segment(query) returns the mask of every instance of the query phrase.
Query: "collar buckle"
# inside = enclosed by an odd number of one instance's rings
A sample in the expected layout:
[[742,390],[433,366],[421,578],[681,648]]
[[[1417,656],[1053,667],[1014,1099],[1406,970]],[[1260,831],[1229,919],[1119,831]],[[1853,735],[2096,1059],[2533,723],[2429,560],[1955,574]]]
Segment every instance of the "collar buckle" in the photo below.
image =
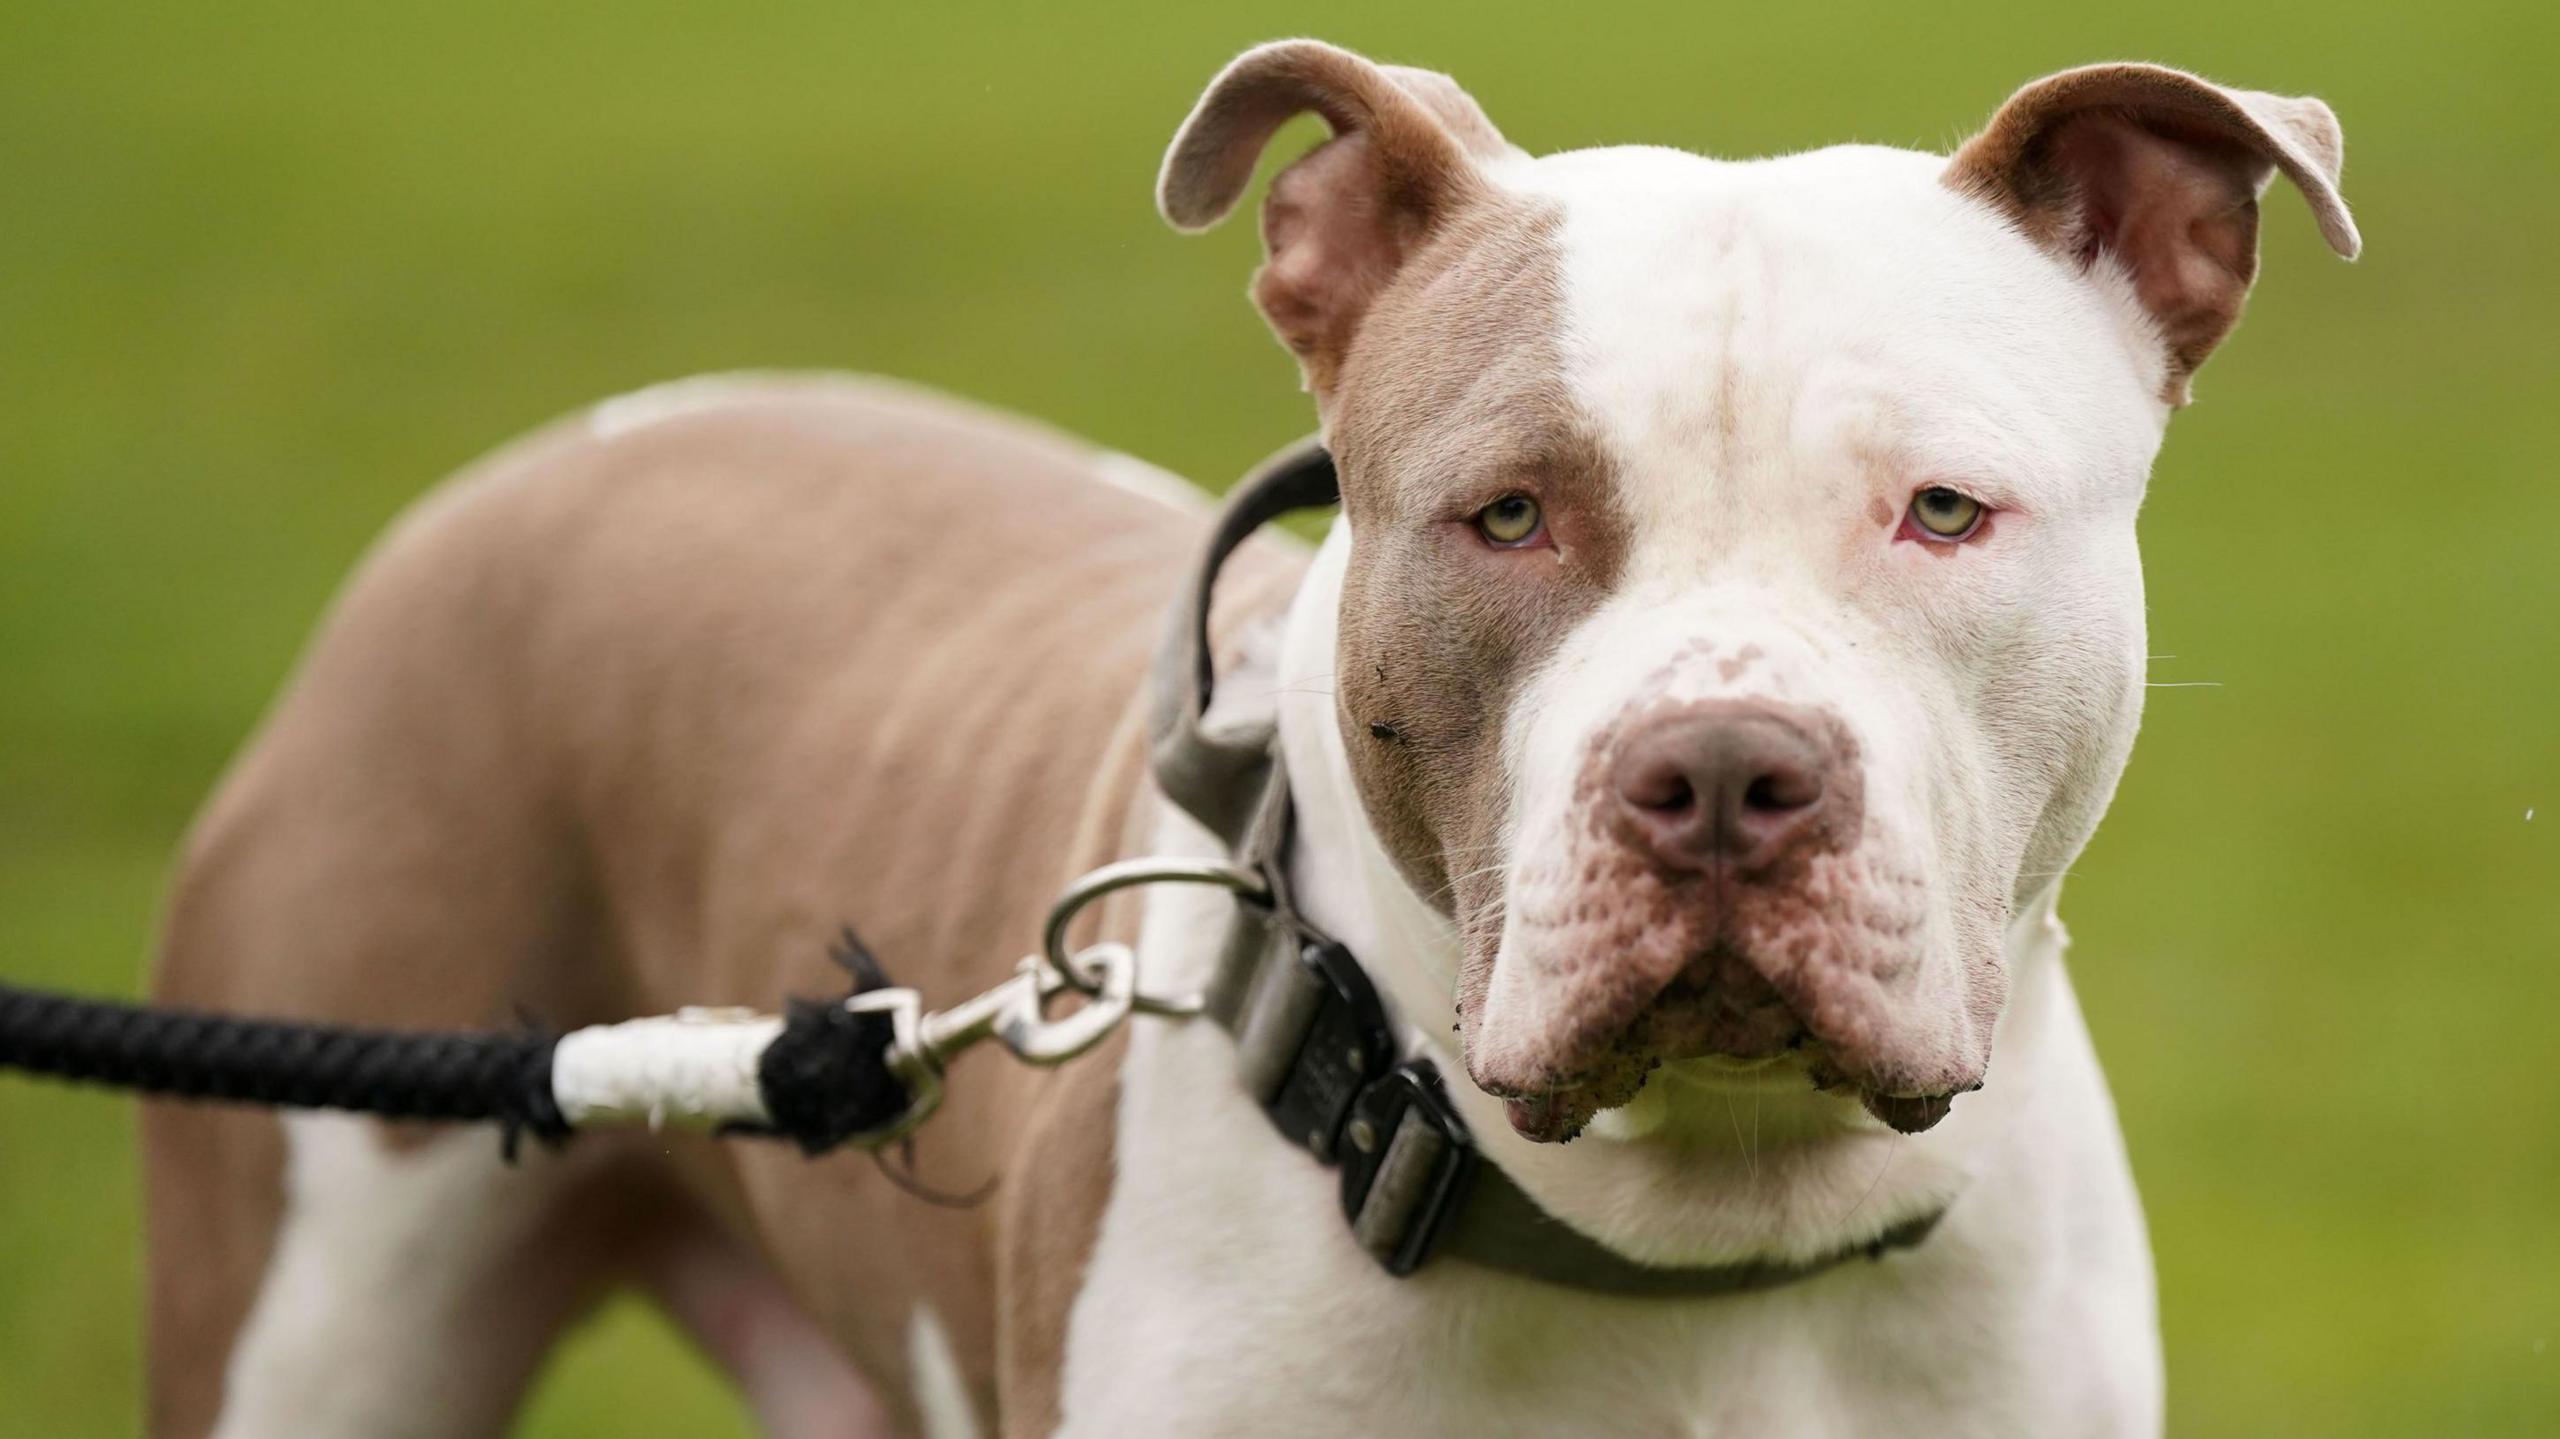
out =
[[1419,1058],[1402,1064],[1360,1092],[1353,1104],[1340,1149],[1342,1207],[1356,1240],[1392,1275],[1406,1276],[1426,1260],[1467,1196],[1477,1168],[1477,1154],[1462,1119],[1448,1103],[1433,1065]]
[[1311,937],[1279,915],[1271,917],[1260,965],[1249,982],[1236,1023],[1239,1076],[1282,1134],[1328,1164],[1335,1162],[1344,1127],[1361,1088],[1394,1064],[1394,1045],[1375,989],[1347,949],[1334,940]]
[[1239,1079],[1287,1140],[1340,1170],[1341,1207],[1356,1242],[1391,1275],[1408,1275],[1426,1259],[1465,1197],[1478,1160],[1463,1120],[1448,1102],[1433,1065],[1421,1058],[1401,1063],[1375,988],[1350,951],[1282,913],[1240,903],[1237,920],[1256,956],[1232,1015]]

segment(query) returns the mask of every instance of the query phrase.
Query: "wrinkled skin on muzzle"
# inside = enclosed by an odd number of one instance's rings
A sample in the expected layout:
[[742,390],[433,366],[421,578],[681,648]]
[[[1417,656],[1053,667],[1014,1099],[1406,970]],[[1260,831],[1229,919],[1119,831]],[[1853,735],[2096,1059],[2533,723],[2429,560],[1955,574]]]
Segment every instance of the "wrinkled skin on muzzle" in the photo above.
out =
[[[1596,1112],[1628,1102],[1660,1063],[1706,1059],[1800,1066],[1809,1083],[1859,1101],[1879,1120],[1909,1132],[1936,1123],[1954,1096],[1981,1083],[2006,986],[2000,958],[2010,899],[2005,889],[1948,885],[1946,875],[2014,866],[2017,855],[1984,854],[1975,825],[1931,825],[1932,813],[1973,814],[1994,803],[1975,767],[1929,763],[1928,705],[1864,702],[1859,647],[1836,642],[1819,658],[1807,641],[1728,609],[1615,606],[1572,642],[1533,699],[1545,712],[1524,719],[1523,766],[1501,928],[1468,958],[1483,987],[1464,1019],[1471,1075],[1489,1091],[1511,1097],[1514,1126],[1532,1138],[1569,1138]],[[1667,633],[1678,646],[1650,667],[1631,661]],[[1550,749],[1580,757],[1547,773],[1536,758]],[[1828,673],[1841,693],[1820,693]]]

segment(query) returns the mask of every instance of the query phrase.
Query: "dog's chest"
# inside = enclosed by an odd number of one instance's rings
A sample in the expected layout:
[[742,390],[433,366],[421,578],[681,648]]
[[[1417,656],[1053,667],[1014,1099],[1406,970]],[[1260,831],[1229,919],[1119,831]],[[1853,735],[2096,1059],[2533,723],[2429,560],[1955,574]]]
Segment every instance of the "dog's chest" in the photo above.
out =
[[[1125,1074],[1118,1181],[1069,1334],[1063,1433],[1267,1434],[1283,1415],[1291,1432],[1540,1435],[1583,1433],[1696,1436],[1789,1433],[1958,1432],[1983,1417],[1985,1396],[2039,1410],[2045,1401],[2021,1360],[2033,1350],[2020,1320],[1979,1286],[1950,1306],[1944,1274],[1856,1267],[1778,1293],[1691,1302],[1617,1299],[1559,1290],[1443,1261],[1406,1280],[1387,1279],[1350,1241],[1333,1198],[1333,1175],[1281,1140],[1229,1080],[1223,1035],[1194,1030],[1138,1034]],[[2032,1431],[1995,1422],[1988,1432]]]
[[[2039,1343],[2006,1286],[1977,1283],[1969,1241],[1872,1269],[1860,1265],[1774,1293],[1698,1301],[1626,1300],[1557,1289],[1442,1260],[1403,1281],[1385,1276],[1348,1236],[1331,1172],[1279,1137],[1234,1079],[1232,1041],[1208,1025],[1138,1028],[1123,1070],[1115,1186],[1070,1324],[1063,1389],[1064,1435],[1329,1433],[1734,1435],[1775,1433],[2036,1432],[2030,1414],[2068,1412],[2028,1362]],[[1149,972],[1177,978],[1202,963],[1218,928],[1217,899],[1171,893],[1150,908],[1141,954]],[[1988,1407],[2017,1417],[1971,1432]]]

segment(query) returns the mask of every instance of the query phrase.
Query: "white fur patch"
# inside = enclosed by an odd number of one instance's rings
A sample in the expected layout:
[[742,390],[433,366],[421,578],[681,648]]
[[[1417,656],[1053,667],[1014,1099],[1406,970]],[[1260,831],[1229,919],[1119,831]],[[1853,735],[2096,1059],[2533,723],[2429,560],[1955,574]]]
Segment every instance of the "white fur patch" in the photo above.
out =
[[918,1303],[911,1313],[908,1334],[908,1354],[912,1391],[923,1425],[924,1439],[977,1439],[983,1433],[947,1330],[930,1304]]
[[272,1439],[281,1435],[441,1435],[455,1432],[454,1337],[476,1322],[466,1308],[479,1259],[511,1241],[535,1216],[534,1194],[505,1194],[539,1185],[539,1177],[507,1169],[488,1132],[458,1132],[402,1154],[383,1147],[373,1121],[332,1112],[284,1117],[288,1149],[284,1214],[267,1277],[231,1357],[217,1439]]

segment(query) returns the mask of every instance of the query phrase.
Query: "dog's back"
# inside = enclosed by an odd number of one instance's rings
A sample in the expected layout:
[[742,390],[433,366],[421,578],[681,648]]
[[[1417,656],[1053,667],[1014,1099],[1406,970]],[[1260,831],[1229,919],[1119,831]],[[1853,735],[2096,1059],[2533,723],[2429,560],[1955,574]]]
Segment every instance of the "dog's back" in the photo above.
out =
[[[1194,546],[1201,514],[1125,479],[1139,467],[1021,423],[886,385],[819,379],[693,381],[613,402],[525,441],[423,503],[370,558],[195,831],[171,906],[156,992],[170,1002],[388,1026],[569,1025],[705,1003],[756,1004],[843,988],[826,952],[847,923],[932,1004],[984,988],[1034,941],[1046,899],[1066,877],[1119,851],[1129,799],[1141,788],[1137,695],[1160,615]],[[833,1340],[867,1369],[897,1368],[901,1396],[928,1366],[980,1395],[993,1387],[998,1206],[936,1210],[895,1191],[859,1156],[809,1164],[778,1146],[592,1139],[504,1170],[488,1134],[391,1133],[349,1121],[158,1107],[147,1116],[154,1433],[202,1434],[222,1412],[245,1433],[289,1415],[297,1432],[479,1433],[501,1422],[562,1321],[617,1281],[649,1283],[736,1369],[772,1364],[776,1386],[741,1373],[770,1423],[848,1403],[778,1352]],[[962,1190],[1019,1163],[1042,1081],[990,1062],[971,1066],[921,1148],[925,1179]],[[752,1250],[786,1259],[779,1286]]]

